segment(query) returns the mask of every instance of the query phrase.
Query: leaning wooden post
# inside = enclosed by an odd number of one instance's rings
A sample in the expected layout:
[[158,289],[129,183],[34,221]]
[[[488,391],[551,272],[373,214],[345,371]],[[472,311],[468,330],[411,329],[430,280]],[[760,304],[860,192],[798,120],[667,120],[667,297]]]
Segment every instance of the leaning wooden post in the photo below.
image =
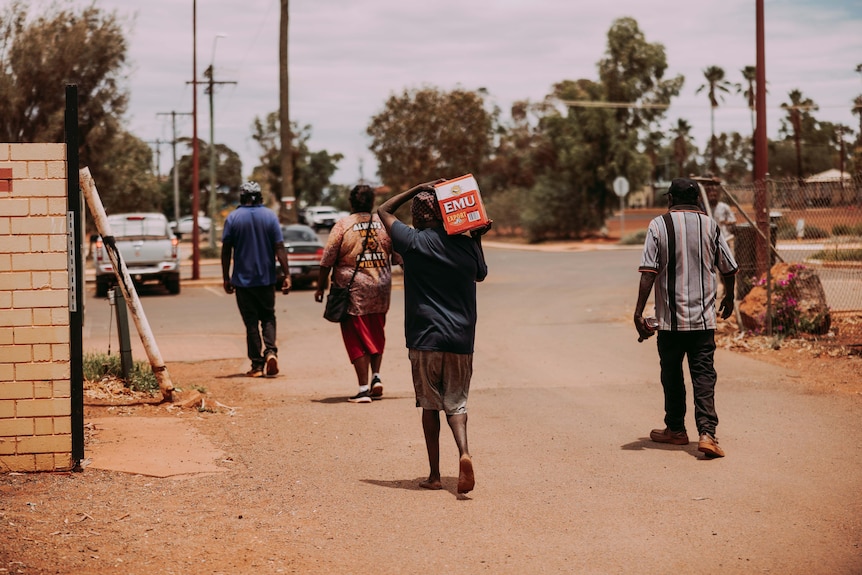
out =
[[102,203],[89,169],[85,167],[79,171],[80,184],[89,208],[94,217],[94,222],[102,238],[106,252],[112,263],[117,280],[132,316],[162,394],[162,400],[168,402],[172,401],[173,386],[170,377],[148,323],[146,316],[135,289],[134,284],[118,250]]

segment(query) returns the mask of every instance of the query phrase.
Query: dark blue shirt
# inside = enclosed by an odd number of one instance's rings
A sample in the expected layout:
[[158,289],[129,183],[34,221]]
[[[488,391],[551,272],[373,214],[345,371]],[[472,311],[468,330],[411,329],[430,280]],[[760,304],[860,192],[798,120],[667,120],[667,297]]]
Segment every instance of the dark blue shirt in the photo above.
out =
[[397,220],[391,230],[394,250],[402,256],[404,262],[405,332],[407,347],[411,349],[468,354],[473,353],[477,317],[476,300],[476,282],[484,280],[487,274],[487,268],[481,248],[476,241],[465,235],[449,236],[442,227],[417,230]]
[[284,240],[278,218],[273,211],[262,205],[254,206],[241,206],[229,215],[225,222],[222,238],[223,243],[229,242],[233,247],[233,268],[231,278],[231,285],[244,288],[274,285],[276,281],[275,254],[275,245]]

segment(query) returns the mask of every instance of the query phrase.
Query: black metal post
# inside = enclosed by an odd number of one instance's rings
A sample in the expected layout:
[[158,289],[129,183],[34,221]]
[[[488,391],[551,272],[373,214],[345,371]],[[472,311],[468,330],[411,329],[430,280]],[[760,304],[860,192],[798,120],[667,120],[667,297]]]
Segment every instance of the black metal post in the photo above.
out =
[[83,297],[84,271],[82,253],[82,241],[83,203],[79,179],[78,93],[76,84],[67,84],[65,90],[66,103],[64,125],[67,171],[67,231],[69,270],[70,385],[71,407],[72,458],[76,472],[82,470],[80,464],[84,457],[83,346],[82,330],[84,314]]
[[129,384],[133,363],[127,305],[120,286],[114,287],[114,301],[117,324],[117,329],[123,381]]

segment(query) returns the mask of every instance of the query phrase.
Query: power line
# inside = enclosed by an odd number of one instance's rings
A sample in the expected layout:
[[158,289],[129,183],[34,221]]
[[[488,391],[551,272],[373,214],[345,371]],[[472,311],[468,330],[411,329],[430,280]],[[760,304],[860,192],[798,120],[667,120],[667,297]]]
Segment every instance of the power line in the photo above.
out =
[[[591,108],[624,109],[630,108],[635,109],[668,109],[671,107],[677,108],[698,109],[702,109],[702,106],[692,104],[688,105],[676,103],[674,104],[660,104],[650,103],[628,102],[582,101],[584,100],[556,100],[562,104],[571,107]],[[847,105],[825,105],[814,104],[810,105],[784,106],[780,105],[770,107],[770,109],[777,110],[797,109],[804,110],[847,109]],[[750,110],[749,106],[733,106],[723,105],[716,107],[725,110]],[[858,105],[850,105],[848,109],[856,109],[862,107]]]

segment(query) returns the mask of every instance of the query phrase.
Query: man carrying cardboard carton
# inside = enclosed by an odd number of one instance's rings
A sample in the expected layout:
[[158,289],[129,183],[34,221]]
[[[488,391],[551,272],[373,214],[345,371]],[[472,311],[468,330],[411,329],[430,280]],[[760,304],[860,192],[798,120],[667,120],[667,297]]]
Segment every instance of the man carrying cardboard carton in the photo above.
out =
[[[481,235],[490,229],[491,223],[466,235],[449,235],[443,225],[443,219],[433,186],[444,180],[438,180],[416,186],[389,199],[377,211],[392,240],[394,250],[402,256],[404,272],[405,314],[405,335],[411,363],[417,406],[422,407],[422,421],[430,468],[428,479],[420,483],[421,487],[434,490],[442,489],[439,456],[440,411],[444,411],[459,452],[459,475],[457,491],[463,494],[472,490],[475,482],[472,460],[468,447],[466,406],[471,378],[476,322],[476,283],[484,280],[488,272],[481,244]],[[413,229],[399,221],[394,214],[399,207],[412,198]]]

